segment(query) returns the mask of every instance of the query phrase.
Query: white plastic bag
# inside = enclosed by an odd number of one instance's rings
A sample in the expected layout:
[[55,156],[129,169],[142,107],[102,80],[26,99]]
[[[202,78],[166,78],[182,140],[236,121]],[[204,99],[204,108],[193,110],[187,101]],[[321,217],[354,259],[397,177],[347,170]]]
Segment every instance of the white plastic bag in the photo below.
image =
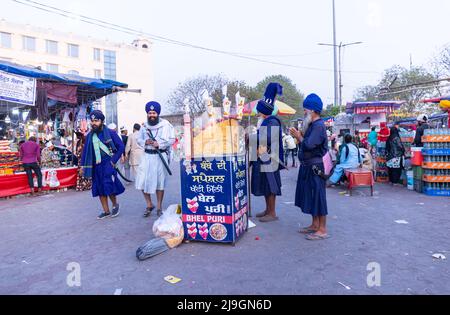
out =
[[180,216],[177,212],[179,205],[170,205],[163,213],[161,217],[154,223],[153,228],[153,232],[156,237],[160,237],[166,239],[177,238],[181,237],[184,233],[183,228],[183,224]]
[[54,188],[56,188],[60,186],[60,183],[57,176],[57,171],[55,170],[51,170],[49,171],[48,172],[48,181],[49,187]]

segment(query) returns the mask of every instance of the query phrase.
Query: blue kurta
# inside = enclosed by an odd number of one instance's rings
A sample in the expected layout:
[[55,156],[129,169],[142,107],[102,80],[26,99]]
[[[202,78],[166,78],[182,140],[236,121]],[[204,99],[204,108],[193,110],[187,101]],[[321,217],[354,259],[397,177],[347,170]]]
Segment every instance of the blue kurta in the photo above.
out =
[[[97,165],[94,157],[94,161],[92,177],[92,197],[105,196],[118,195],[122,194],[125,190],[124,186],[118,178],[117,172],[112,165],[111,162],[115,164],[117,163],[124,152],[125,148],[122,141],[115,131],[110,130],[111,139],[115,146],[116,150],[111,157],[102,151],[101,152],[101,163]],[[105,139],[103,132],[99,132],[98,137],[105,144]]]
[[[284,163],[284,156],[282,142],[282,126],[280,121],[276,116],[271,116],[266,118],[258,131],[258,138],[257,143],[267,147],[269,152],[275,153],[276,149],[279,152],[278,157],[279,161],[271,160],[264,162],[258,157],[257,161],[252,162],[251,190],[253,195],[258,196],[281,195],[281,183],[280,170],[284,168],[280,162]],[[264,171],[263,168],[270,166],[271,169],[274,165],[274,171]],[[272,133],[278,134],[278,139],[272,139]],[[264,143],[264,139],[268,139],[266,143]]]
[[325,124],[321,118],[311,124],[306,133],[303,142],[301,143],[299,152],[300,166],[296,190],[295,205],[301,209],[303,213],[309,214],[313,216],[328,216],[326,194],[326,181],[313,172],[313,165],[324,171],[323,157],[328,152],[328,142]]

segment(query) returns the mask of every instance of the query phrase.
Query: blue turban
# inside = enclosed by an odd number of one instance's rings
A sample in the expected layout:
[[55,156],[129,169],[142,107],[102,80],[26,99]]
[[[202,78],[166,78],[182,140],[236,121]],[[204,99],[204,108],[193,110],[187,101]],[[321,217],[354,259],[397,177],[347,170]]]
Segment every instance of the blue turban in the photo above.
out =
[[153,101],[146,103],[146,112],[153,111],[157,112],[158,115],[160,115],[161,109],[161,105],[157,102]]
[[308,95],[306,99],[304,100],[303,105],[304,108],[310,110],[317,112],[317,113],[321,113],[323,109],[323,103],[320,97],[317,95],[313,93],[313,94]]
[[104,121],[105,119],[105,117],[103,113],[99,110],[95,110],[91,112],[90,115],[91,120],[98,119]]
[[258,112],[259,112],[267,116],[272,115],[273,111],[274,111],[275,99],[277,95],[282,95],[282,87],[280,84],[276,83],[270,83],[267,87],[264,95],[264,99],[259,101],[256,108]]

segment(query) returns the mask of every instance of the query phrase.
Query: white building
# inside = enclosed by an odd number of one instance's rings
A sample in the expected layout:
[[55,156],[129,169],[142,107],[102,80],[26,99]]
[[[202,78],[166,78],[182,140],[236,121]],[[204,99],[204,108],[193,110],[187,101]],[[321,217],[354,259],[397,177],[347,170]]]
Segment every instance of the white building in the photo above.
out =
[[145,104],[154,98],[154,82],[152,56],[152,43],[146,39],[137,39],[131,44],[122,44],[80,36],[70,33],[65,33],[50,29],[45,29],[27,25],[14,24],[0,19],[0,60],[5,60],[24,65],[29,65],[53,72],[78,74],[85,77],[109,79],[127,83],[130,89],[141,89],[141,93],[120,92],[109,96],[102,100],[102,108],[106,115],[107,123],[115,122],[119,127],[124,126],[131,132],[134,123],[142,123],[145,119]]

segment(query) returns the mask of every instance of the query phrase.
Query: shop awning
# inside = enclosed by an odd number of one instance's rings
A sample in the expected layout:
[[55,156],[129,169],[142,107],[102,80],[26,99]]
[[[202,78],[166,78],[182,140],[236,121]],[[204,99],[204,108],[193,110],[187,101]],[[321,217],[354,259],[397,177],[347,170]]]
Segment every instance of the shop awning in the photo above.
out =
[[128,84],[115,81],[114,80],[90,78],[77,75],[54,73],[30,66],[25,66],[5,61],[0,61],[0,70],[9,73],[34,78],[39,81],[48,82],[54,82],[64,84],[77,86],[77,96],[80,100],[88,98],[97,99],[115,92],[115,87],[128,88]]

